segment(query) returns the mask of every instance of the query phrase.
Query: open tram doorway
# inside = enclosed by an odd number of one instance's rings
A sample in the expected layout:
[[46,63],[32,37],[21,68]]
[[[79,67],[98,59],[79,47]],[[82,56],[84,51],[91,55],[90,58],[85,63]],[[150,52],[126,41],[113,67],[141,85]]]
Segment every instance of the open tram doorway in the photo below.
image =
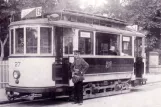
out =
[[[63,53],[69,54],[73,52],[74,51],[70,49],[72,48],[70,41],[64,43],[63,40],[66,36],[70,30],[68,30],[72,28],[68,28],[55,26],[54,29],[55,27],[55,31],[53,32],[55,32],[54,36],[55,40],[55,54],[56,52],[55,57],[55,63],[53,65],[52,72],[53,76],[52,77],[53,81],[55,81],[55,84],[56,86],[67,85],[69,84],[69,77],[68,74],[69,76],[68,68],[69,70],[68,59],[66,58],[64,58]],[[67,46],[65,45],[68,44]],[[66,49],[63,49],[64,48]]]
[[120,41],[120,37],[117,35],[116,34],[104,33],[97,32],[96,35],[96,55],[111,55],[110,52],[111,47],[115,49],[113,50],[117,53],[114,55],[119,55],[120,53],[119,49]]
[[61,59],[63,56],[63,27],[55,27],[55,49],[56,57],[56,61],[58,61],[58,63],[61,63]]
[[144,73],[145,73],[145,61],[143,61],[143,57],[142,57],[144,53],[144,52],[143,48],[144,50],[143,43],[143,38],[141,37],[136,37],[134,41],[135,43],[134,49],[135,63],[134,73],[137,79],[138,78],[142,78]]

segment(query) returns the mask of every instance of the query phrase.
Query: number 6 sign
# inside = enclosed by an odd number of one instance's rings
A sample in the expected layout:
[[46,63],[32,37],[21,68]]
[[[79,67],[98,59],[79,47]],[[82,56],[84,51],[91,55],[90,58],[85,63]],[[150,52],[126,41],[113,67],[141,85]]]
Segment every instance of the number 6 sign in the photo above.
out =
[[41,16],[42,14],[42,7],[37,7],[36,10],[36,16]]

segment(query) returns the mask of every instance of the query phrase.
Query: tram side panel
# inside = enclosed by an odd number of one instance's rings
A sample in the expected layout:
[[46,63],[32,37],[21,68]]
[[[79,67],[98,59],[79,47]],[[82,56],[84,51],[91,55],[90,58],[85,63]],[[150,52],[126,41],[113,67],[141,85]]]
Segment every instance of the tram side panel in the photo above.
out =
[[[25,87],[46,87],[55,86],[55,81],[53,81],[51,76],[52,74],[52,65],[54,62],[55,58],[9,58],[9,84],[10,86]],[[18,79],[14,78],[13,74],[14,75],[18,75],[13,73],[16,71],[18,71],[20,76]]]
[[133,66],[134,62],[133,58],[85,58],[86,61],[90,64],[90,68],[86,73],[86,74],[101,73],[106,73],[121,72],[128,72],[133,71]]
[[[96,57],[94,58],[84,58],[89,65],[89,69],[87,70],[85,74],[85,78],[83,86],[83,99],[94,98],[104,96],[106,96],[118,94],[130,92],[130,81],[132,77],[134,68],[134,58],[123,58],[105,57],[99,58],[101,57],[96,58]],[[70,86],[73,86],[73,84],[71,80],[70,82]]]
[[[116,80],[123,79],[130,79],[133,71],[133,65],[134,61],[133,58],[127,58],[129,59],[125,58],[92,58],[94,59],[86,58],[88,59],[84,59],[90,64],[90,67],[88,71],[86,73],[87,78],[86,78],[85,82],[91,81],[95,81],[110,80],[114,80],[118,79]],[[100,74],[98,75],[92,75],[94,76],[87,75],[89,74]],[[101,74],[102,72],[102,76]]]
[[[132,58],[84,58],[87,62],[90,65],[88,70],[87,70],[85,74],[85,78],[84,82],[94,82],[98,81],[113,80],[119,80],[123,79],[130,80],[132,78],[134,67],[134,59]],[[70,80],[70,85],[73,85],[71,81]]]

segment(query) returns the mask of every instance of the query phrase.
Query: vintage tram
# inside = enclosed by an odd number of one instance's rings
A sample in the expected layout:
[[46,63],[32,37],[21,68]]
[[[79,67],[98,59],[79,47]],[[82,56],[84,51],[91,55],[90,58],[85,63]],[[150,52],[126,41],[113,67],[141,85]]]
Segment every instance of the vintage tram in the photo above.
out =
[[[6,89],[7,96],[9,100],[14,100],[14,98],[19,97],[26,95],[34,97],[38,94],[47,95],[61,95],[63,94],[71,96],[73,84],[71,80],[70,63],[72,63],[74,59],[73,56],[73,50],[79,50],[81,55],[80,56],[86,60],[89,64],[89,68],[85,74],[84,86],[83,87],[84,92],[83,93],[84,99],[110,95],[116,94],[125,93],[130,91],[131,83],[135,81],[138,78],[143,78],[141,77],[136,77],[134,70],[134,64],[136,60],[136,57],[142,57],[145,64],[144,47],[144,40],[145,36],[138,32],[130,30],[125,26],[129,25],[126,22],[116,19],[109,18],[97,15],[89,14],[66,10],[61,11],[56,11],[49,15],[45,18],[40,18],[26,19],[18,21],[12,22],[9,27],[10,29],[10,45],[9,68],[9,85]],[[116,55],[112,55],[108,54],[111,47],[115,47]],[[143,75],[145,72],[145,68],[142,73]]]

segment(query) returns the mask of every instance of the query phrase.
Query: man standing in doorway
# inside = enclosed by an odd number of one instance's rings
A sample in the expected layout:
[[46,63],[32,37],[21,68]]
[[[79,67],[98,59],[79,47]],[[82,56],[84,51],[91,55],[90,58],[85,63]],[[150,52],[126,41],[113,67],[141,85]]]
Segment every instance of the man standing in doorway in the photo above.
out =
[[82,104],[83,102],[83,85],[84,75],[87,70],[89,66],[89,65],[84,59],[79,56],[80,55],[80,51],[76,50],[74,52],[74,62],[73,62],[71,70],[72,70],[72,80],[74,84],[74,99],[75,103]]

